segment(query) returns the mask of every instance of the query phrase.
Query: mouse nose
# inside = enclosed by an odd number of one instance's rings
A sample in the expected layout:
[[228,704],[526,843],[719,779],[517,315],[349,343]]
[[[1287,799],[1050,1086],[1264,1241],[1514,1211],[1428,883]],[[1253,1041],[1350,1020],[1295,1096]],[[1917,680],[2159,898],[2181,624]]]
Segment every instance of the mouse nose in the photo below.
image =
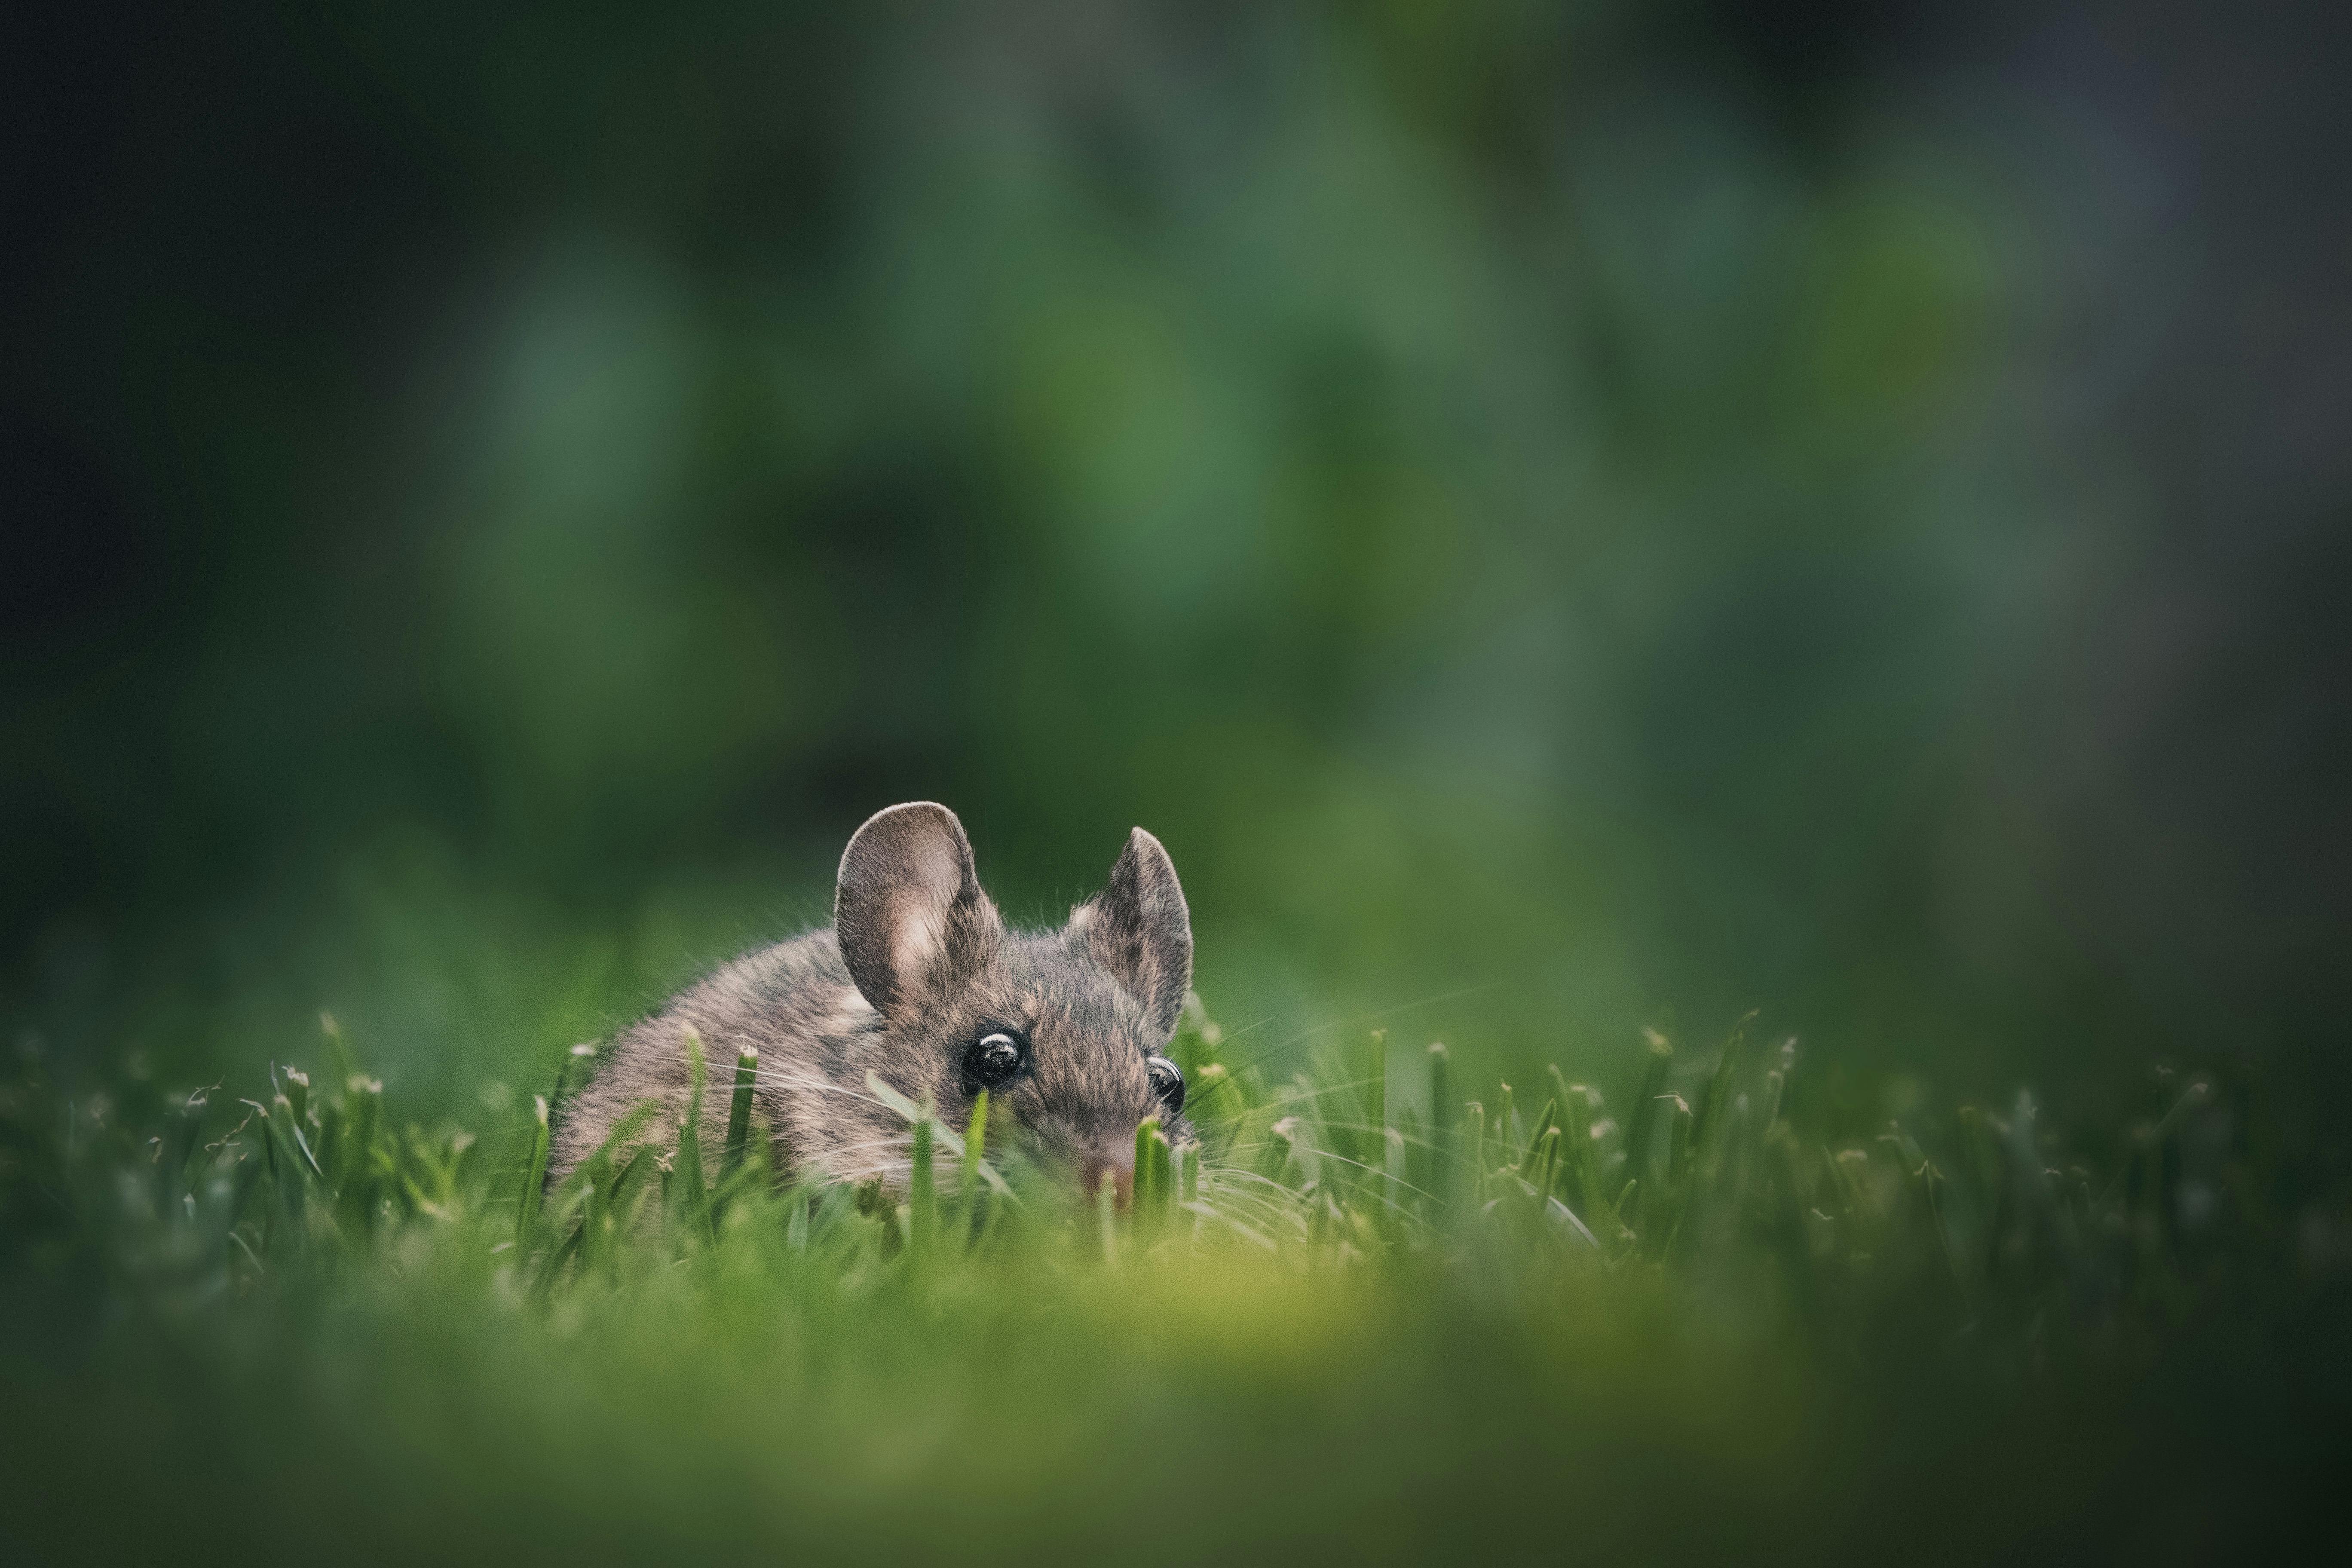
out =
[[1100,1191],[1106,1176],[1113,1183],[1115,1206],[1123,1210],[1129,1205],[1132,1196],[1135,1163],[1132,1144],[1107,1149],[1091,1149],[1083,1155],[1080,1163],[1081,1190],[1090,1200]]

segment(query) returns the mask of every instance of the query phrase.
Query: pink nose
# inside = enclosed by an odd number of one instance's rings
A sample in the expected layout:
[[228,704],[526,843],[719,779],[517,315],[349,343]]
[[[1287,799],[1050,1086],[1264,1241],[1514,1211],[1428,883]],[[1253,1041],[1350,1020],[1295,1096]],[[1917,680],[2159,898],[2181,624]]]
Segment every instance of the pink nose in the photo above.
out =
[[1088,1151],[1080,1161],[1081,1189],[1090,1200],[1100,1191],[1107,1176],[1113,1183],[1115,1205],[1122,1210],[1129,1205],[1132,1197],[1134,1173],[1134,1153],[1131,1144],[1110,1151]]

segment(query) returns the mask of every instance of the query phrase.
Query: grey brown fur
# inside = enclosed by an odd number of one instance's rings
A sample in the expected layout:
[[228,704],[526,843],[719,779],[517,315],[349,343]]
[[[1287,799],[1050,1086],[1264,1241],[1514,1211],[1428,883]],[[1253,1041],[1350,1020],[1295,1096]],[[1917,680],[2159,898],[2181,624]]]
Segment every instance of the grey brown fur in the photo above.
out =
[[912,1100],[929,1100],[951,1125],[961,1125],[972,1101],[962,1082],[965,1049],[991,1026],[1018,1026],[1032,1041],[1029,1075],[992,1096],[992,1138],[1017,1127],[1034,1153],[1066,1166],[1089,1190],[1108,1173],[1125,1189],[1139,1121],[1158,1112],[1180,1142],[1191,1131],[1156,1101],[1145,1061],[1171,1039],[1192,977],[1190,916],[1168,854],[1151,835],[1135,828],[1102,893],[1076,908],[1063,929],[1028,933],[1007,927],[977,881],[969,842],[953,814],[932,803],[910,803],[877,814],[850,839],[838,875],[835,924],[750,953],[724,965],[616,1037],[599,1072],[562,1112],[550,1173],[559,1179],[592,1153],[635,1105],[650,1099],[663,1108],[648,1140],[667,1142],[688,1102],[688,1027],[699,1035],[709,1067],[701,1147],[713,1159],[722,1141],[733,1068],[742,1047],[759,1050],[753,1110],[770,1132],[772,1169],[904,1185],[911,1141],[904,1120],[867,1091],[868,1071]]

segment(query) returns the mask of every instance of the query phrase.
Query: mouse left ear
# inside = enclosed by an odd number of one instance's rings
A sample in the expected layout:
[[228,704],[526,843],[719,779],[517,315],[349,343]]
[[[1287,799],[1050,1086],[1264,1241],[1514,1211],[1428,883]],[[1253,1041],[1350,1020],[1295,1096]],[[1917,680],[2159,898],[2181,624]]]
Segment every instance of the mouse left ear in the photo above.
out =
[[892,807],[871,817],[852,838],[840,863],[835,900],[835,934],[843,960],[862,996],[887,1017],[906,1001],[982,968],[1003,936],[999,917],[978,884],[970,844],[955,815],[938,804],[918,801]]
[[1074,910],[1068,932],[1146,1011],[1160,1041],[1174,1032],[1192,978],[1192,942],[1187,904],[1168,852],[1150,833],[1134,827],[1103,891]]

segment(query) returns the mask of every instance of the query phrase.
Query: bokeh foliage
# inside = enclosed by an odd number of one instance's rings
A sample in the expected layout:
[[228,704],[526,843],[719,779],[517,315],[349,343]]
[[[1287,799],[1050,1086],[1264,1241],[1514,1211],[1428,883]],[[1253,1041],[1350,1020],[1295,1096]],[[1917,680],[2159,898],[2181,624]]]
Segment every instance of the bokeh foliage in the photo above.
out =
[[1970,71],[1950,38],[1841,8],[1767,19],[1740,6],[1493,4],[1350,8],[1002,4],[938,15],[805,7],[242,6],[57,25],[22,56],[8,405],[27,527],[10,567],[0,805],[10,1024],[94,1058],[134,1045],[194,1076],[291,1037],[323,1003],[373,1041],[389,1079],[455,1104],[484,1076],[516,1082],[733,949],[823,916],[832,856],[865,812],[906,797],[955,805],[1010,908],[1043,917],[1087,891],[1131,822],[1169,842],[1192,895],[1211,1001],[1276,1035],[1384,1011],[1497,1068],[1546,1053],[1603,1074],[1646,1024],[1712,1037],[1757,1005],[1838,1062],[1934,1074],[1967,1092],[2127,1077],[2154,1054],[2296,1056],[2332,1020],[2314,957],[2344,925],[2327,863],[2341,732],[2308,698],[2337,658],[2300,511],[2225,520],[2287,542],[2218,563],[2164,491],[2180,447],[2144,392],[2190,382],[2197,247],[2166,240],[2166,153],[2097,94],[2095,73]]

